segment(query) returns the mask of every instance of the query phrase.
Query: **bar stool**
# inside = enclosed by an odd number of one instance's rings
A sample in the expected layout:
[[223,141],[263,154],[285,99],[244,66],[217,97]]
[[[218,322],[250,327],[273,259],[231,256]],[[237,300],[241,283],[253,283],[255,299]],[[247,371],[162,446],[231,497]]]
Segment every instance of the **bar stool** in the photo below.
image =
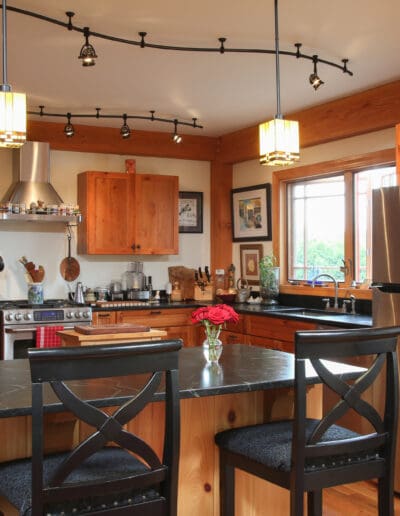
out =
[[[63,348],[28,349],[32,381],[32,459],[17,460],[0,464],[0,494],[6,497],[22,514],[35,516],[80,514],[150,516],[175,516],[177,511],[177,494],[179,447],[179,419],[178,352],[182,345],[181,339],[164,341]],[[70,451],[48,455],[44,455],[43,446],[44,427],[43,423],[44,409],[43,397],[49,395],[43,386],[50,387],[66,411],[70,411],[78,419],[95,430]],[[163,378],[165,378],[165,425],[159,428],[165,446],[161,460],[151,446],[125,427],[151,402]],[[95,405],[96,385],[85,383],[86,380],[128,376],[131,395],[124,397],[124,403],[110,415]],[[102,392],[101,400],[109,402],[118,392],[115,382],[99,382],[97,388]],[[84,394],[91,395],[91,403],[87,402]],[[111,392],[106,396],[107,385]]]
[[[304,509],[304,493],[307,492],[308,516],[322,515],[322,488],[374,478],[378,478],[378,504],[380,516],[394,516],[393,492],[396,433],[398,414],[398,369],[396,348],[400,327],[366,329],[295,332],[295,411],[293,420],[279,421],[223,431],[215,435],[215,442],[219,446],[220,462],[220,516],[234,516],[235,467],[290,490],[290,516],[302,516]],[[311,364],[322,383],[339,395],[339,401],[320,419],[306,418],[308,373]],[[348,383],[331,371],[327,360],[369,356],[371,360],[367,368],[354,383]],[[368,430],[361,434],[339,425],[337,421],[351,408],[368,422]],[[383,417],[369,400],[361,397],[365,390],[377,382],[384,385],[382,391]],[[268,500],[266,500],[266,510],[264,514],[268,514]]]

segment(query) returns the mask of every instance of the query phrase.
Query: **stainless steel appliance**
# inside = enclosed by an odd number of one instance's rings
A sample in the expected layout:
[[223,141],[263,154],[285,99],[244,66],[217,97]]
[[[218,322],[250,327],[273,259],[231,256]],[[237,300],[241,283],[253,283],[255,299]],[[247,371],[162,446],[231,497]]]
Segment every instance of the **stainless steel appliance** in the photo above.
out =
[[84,325],[90,325],[92,318],[92,311],[90,307],[86,306],[77,306],[66,301],[62,300],[48,300],[42,305],[29,305],[27,301],[10,301],[0,302],[0,331],[2,359],[7,360],[18,358],[26,358],[28,348],[36,346],[36,329],[40,326],[64,326],[65,329],[73,329],[75,324]]
[[126,299],[131,300],[148,300],[150,296],[149,288],[146,288],[145,281],[145,277],[143,273],[143,262],[129,262],[128,269],[125,273],[126,291]]
[[[395,186],[391,187],[383,187],[373,191],[372,204],[372,279],[373,293],[372,310],[374,326],[389,326],[400,325],[400,241],[399,234],[400,212],[400,187]],[[395,491],[400,494],[400,425],[397,434],[396,468],[395,475]],[[372,395],[377,399],[383,399],[378,387]],[[400,353],[400,347],[397,352]]]

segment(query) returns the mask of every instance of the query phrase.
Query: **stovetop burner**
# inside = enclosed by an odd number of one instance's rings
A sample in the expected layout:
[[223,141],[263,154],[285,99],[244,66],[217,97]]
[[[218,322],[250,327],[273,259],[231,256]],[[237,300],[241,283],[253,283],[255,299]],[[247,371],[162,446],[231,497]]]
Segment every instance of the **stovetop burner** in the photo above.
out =
[[45,300],[43,304],[32,304],[25,300],[10,300],[0,301],[0,310],[10,310],[19,308],[34,309],[63,308],[61,307],[77,306],[76,304],[68,300],[58,299],[48,299],[50,300]]

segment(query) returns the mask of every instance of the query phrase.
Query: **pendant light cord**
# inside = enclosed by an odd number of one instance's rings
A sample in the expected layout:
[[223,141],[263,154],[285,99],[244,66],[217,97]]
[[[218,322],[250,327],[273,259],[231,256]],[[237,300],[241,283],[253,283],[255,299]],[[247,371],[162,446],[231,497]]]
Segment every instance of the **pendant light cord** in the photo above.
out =
[[280,63],[279,54],[280,56],[279,49],[279,35],[278,12],[278,0],[274,0],[274,6],[275,28],[275,54],[276,76],[276,99],[277,107],[276,118],[279,119],[283,118],[281,111],[280,92]]
[[2,0],[2,29],[3,57],[2,65],[3,73],[3,84],[2,91],[9,89],[10,88],[4,88],[9,85],[7,85],[7,19],[6,14],[7,16],[6,10],[7,12],[6,0]]

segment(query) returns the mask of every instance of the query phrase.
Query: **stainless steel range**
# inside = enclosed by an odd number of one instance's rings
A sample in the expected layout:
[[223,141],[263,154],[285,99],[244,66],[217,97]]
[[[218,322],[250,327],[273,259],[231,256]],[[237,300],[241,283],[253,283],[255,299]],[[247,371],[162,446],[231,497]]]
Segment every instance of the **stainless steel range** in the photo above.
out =
[[26,358],[28,348],[36,346],[36,331],[39,326],[62,326],[66,329],[73,329],[75,324],[84,325],[90,325],[92,318],[92,312],[91,307],[72,304],[64,300],[47,300],[41,305],[31,305],[24,301],[8,301],[0,302],[0,330],[2,359],[8,360],[16,358]]

